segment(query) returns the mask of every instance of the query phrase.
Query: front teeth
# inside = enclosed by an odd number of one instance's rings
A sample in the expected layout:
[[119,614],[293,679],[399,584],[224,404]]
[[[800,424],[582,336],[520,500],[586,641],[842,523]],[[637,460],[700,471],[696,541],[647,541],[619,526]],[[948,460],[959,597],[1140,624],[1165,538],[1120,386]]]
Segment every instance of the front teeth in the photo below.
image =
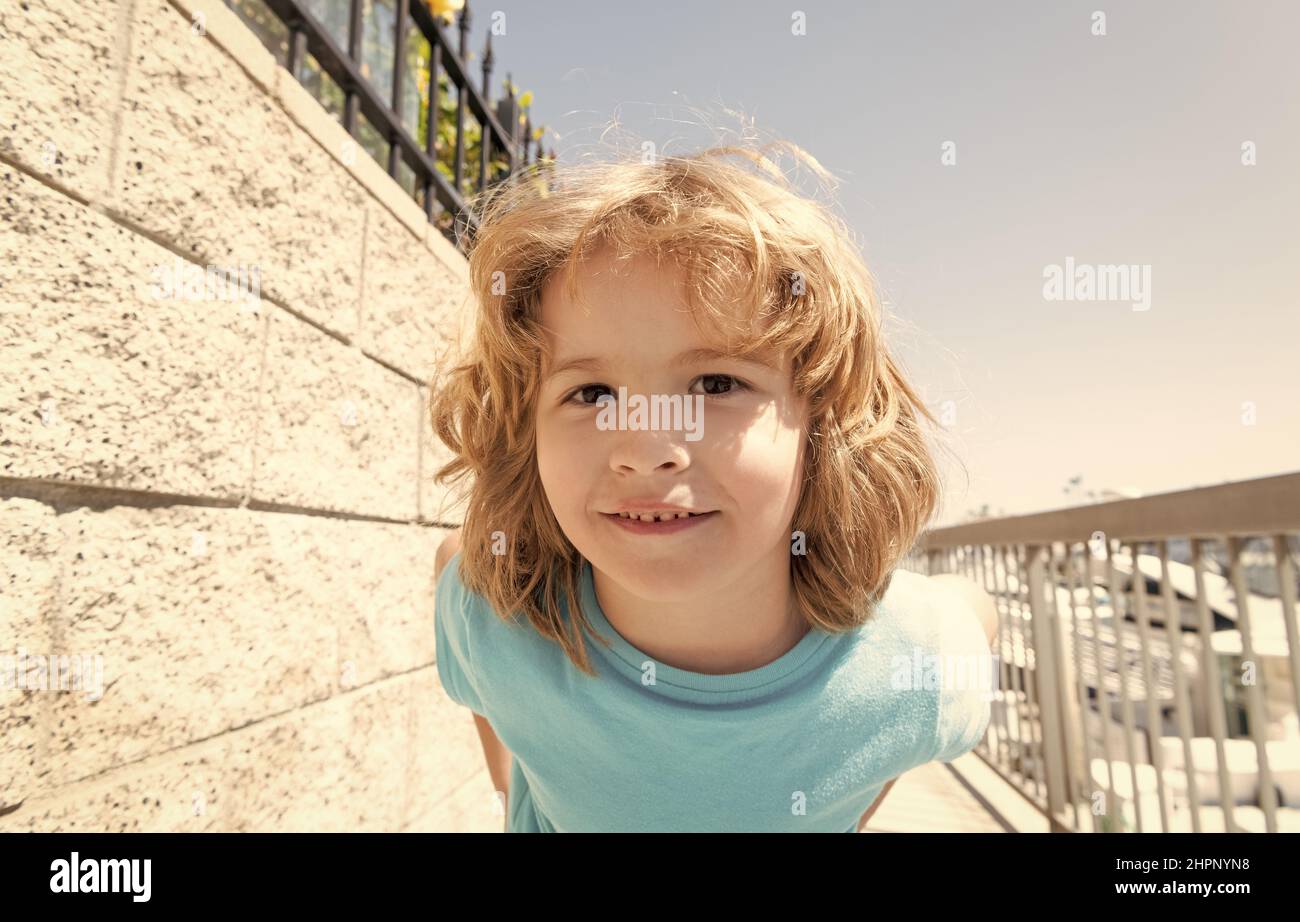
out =
[[692,517],[692,513],[669,513],[656,516],[652,514],[645,514],[635,515],[628,513],[619,513],[620,517],[628,519],[632,519],[647,522],[659,522],[676,519]]

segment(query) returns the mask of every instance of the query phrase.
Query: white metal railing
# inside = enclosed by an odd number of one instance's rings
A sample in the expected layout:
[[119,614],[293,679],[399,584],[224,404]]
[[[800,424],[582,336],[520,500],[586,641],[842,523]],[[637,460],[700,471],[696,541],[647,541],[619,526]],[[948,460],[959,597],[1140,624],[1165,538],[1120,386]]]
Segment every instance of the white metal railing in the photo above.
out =
[[1300,530],[1300,472],[1279,476],[1035,514],[987,520],[929,531],[901,565],[922,573],[962,572],[984,587],[997,600],[999,682],[990,729],[975,751],[1043,812],[1057,831],[1300,831],[1300,640],[1297,636],[1297,534]]

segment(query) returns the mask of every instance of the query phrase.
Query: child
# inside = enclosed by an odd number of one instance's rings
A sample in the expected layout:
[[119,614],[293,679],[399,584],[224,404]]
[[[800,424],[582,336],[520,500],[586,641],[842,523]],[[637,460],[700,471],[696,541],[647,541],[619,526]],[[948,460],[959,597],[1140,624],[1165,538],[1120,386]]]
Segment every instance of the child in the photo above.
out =
[[[509,831],[856,831],[890,779],[929,760],[950,761],[975,746],[989,725],[988,694],[934,681],[937,662],[988,656],[995,616],[988,596],[963,577],[925,577],[896,567],[930,519],[938,498],[938,478],[918,420],[929,415],[885,348],[874,286],[841,221],[791,189],[769,159],[743,148],[716,148],[691,157],[552,168],[549,176],[517,175],[482,197],[468,264],[477,321],[467,358],[447,373],[430,406],[434,430],[455,455],[436,479],[472,477],[463,525],[440,549],[436,596],[436,665],[447,695],[474,712]],[[770,178],[726,159],[745,157]],[[824,175],[819,166],[793,145],[783,145]]]

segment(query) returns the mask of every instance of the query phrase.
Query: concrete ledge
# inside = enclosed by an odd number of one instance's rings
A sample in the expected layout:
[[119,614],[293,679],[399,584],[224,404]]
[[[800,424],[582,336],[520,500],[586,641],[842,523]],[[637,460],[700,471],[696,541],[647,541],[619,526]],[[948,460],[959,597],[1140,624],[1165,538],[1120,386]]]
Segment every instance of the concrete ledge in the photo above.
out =
[[1050,824],[1045,815],[1038,810],[1012,785],[1006,781],[976,753],[972,750],[947,765],[953,774],[982,802],[995,818],[1010,826],[1012,832],[1050,832]]

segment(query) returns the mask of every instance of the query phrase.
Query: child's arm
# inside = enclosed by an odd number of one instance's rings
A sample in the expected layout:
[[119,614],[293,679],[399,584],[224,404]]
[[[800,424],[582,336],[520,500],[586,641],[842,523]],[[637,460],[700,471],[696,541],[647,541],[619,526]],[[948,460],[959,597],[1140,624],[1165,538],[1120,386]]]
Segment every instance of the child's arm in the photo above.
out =
[[[508,797],[509,791],[508,787],[512,755],[496,735],[487,718],[471,711],[479,735],[484,754],[485,760],[494,789]],[[435,583],[450,558],[460,549],[460,529],[455,529],[441,542],[435,557]]]
[[488,769],[495,791],[504,794],[508,798],[508,785],[512,755],[497,736],[488,720],[475,712],[473,716],[478,731]]
[[[991,596],[975,582],[968,578],[957,574],[936,574],[928,578],[945,589],[952,592],[971,609],[978,618],[991,647],[998,626],[998,617],[994,602]],[[858,831],[862,830],[892,787],[897,778],[889,781],[878,796],[861,818],[858,824]]]

